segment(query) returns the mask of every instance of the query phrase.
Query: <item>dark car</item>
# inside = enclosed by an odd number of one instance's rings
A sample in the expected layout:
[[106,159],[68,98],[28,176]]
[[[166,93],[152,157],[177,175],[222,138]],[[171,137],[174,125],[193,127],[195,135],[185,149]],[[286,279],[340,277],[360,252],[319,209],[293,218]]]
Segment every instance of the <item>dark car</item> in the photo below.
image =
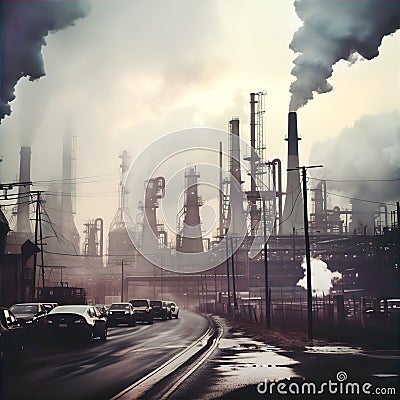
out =
[[24,348],[23,328],[21,324],[8,308],[0,307],[0,361],[5,360],[12,361],[17,361]]
[[153,308],[152,307],[150,303],[150,300],[146,299],[133,299],[135,300],[130,300],[129,303],[131,303],[136,314],[136,320],[139,321],[147,322],[149,324],[153,324],[154,320]]
[[47,310],[43,303],[18,303],[20,304],[15,304],[10,307],[10,310],[14,315],[22,324],[30,326],[36,326],[40,321],[43,318],[47,315]]
[[105,341],[107,337],[107,318],[103,317],[97,309],[96,307],[87,305],[66,305],[64,306],[58,306],[51,310],[43,322],[44,322],[44,334],[47,338],[55,340],[62,339],[69,340],[67,339],[91,342],[97,337]]
[[113,303],[107,312],[108,322],[108,326],[114,326],[120,324],[127,324],[130,326],[136,326],[136,314],[131,303],[127,302],[122,303]]
[[172,318],[171,314],[171,310],[167,302],[159,300],[154,300],[150,302],[152,307],[153,307],[154,318],[160,318],[165,321],[165,320],[170,319]]

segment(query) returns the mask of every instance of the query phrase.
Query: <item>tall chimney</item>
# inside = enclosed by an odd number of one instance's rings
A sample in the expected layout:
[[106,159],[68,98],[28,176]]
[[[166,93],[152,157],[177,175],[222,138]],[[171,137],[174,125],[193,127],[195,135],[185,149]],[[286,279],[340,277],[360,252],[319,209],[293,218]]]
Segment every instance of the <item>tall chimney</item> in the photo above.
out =
[[300,170],[292,170],[299,167],[299,162],[298,141],[301,139],[298,137],[297,124],[297,112],[289,112],[288,117],[288,137],[284,140],[288,140],[288,152],[287,171],[286,194],[282,220],[282,232],[285,236],[293,233],[293,228],[298,229],[303,228],[303,203],[302,190],[300,182]]
[[75,182],[73,182],[72,171],[72,161],[73,157],[72,140],[71,135],[67,134],[64,136],[63,147],[62,170],[62,184],[61,207],[61,217],[62,233],[65,239],[63,245],[66,250],[72,252],[72,254],[78,254],[80,249],[79,248],[80,237],[74,221],[73,199],[73,195]]
[[183,228],[181,233],[182,239],[182,243],[180,251],[186,253],[198,253],[204,251],[202,237],[201,225],[199,209],[200,201],[198,194],[198,181],[199,175],[196,171],[195,167],[188,167],[188,168],[185,174],[186,185],[185,194],[185,205],[186,210]]
[[244,210],[243,207],[243,199],[240,192],[238,190],[242,183],[241,174],[240,151],[239,126],[239,118],[232,118],[229,122],[229,132],[230,138],[229,142],[230,160],[230,169],[231,179],[237,182],[231,182],[230,189],[230,207],[228,213],[228,226],[231,225],[231,232],[234,234],[238,234],[243,230],[242,223]]
[[[29,212],[29,201],[30,185],[19,186],[19,196],[17,208],[17,232],[31,233],[30,219]],[[19,183],[25,183],[30,182],[30,173],[31,151],[31,147],[21,147],[20,154],[20,162]]]

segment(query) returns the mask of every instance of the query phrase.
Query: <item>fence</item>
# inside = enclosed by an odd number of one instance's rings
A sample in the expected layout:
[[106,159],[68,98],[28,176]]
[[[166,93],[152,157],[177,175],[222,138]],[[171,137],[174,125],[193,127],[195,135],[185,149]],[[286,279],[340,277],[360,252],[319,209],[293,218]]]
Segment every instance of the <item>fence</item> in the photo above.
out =
[[[400,323],[400,309],[391,313],[383,310],[379,306],[377,299],[363,297],[358,293],[345,293],[313,298],[312,306],[314,331],[320,336],[328,337],[338,340],[356,340],[361,338],[365,339],[385,336],[389,340],[398,340]],[[307,297],[305,291],[284,291],[271,291],[269,301],[271,326],[297,331],[307,331]],[[234,310],[234,304],[231,304],[230,311],[227,302],[201,304],[200,310],[227,316],[231,316],[255,324],[266,324],[266,307],[265,294],[261,291],[250,296],[237,298],[237,310]]]

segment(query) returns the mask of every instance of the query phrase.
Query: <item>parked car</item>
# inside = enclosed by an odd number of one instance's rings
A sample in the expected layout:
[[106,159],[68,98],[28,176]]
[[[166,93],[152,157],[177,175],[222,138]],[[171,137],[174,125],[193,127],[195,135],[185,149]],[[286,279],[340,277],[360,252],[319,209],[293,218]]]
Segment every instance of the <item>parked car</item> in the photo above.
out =
[[42,303],[45,308],[48,314],[53,308],[54,308],[59,305],[57,304],[59,303]]
[[179,313],[179,309],[178,305],[175,302],[169,301],[167,302],[170,308],[171,312],[171,317],[178,319]]
[[153,309],[151,305],[150,300],[146,299],[133,299],[135,300],[130,300],[129,303],[131,303],[136,314],[136,320],[139,321],[147,322],[149,324],[153,324],[154,320],[154,316]]
[[20,304],[15,304],[10,307],[10,310],[19,321],[24,325],[37,326],[41,319],[47,315],[47,310],[43,303],[18,303]]
[[49,338],[57,340],[58,339],[62,339],[83,340],[88,342],[92,342],[94,338],[99,338],[102,340],[106,340],[107,336],[107,318],[103,317],[97,309],[96,307],[88,305],[67,305],[63,306],[57,306],[48,314],[44,321],[45,335]]
[[0,361],[7,360],[12,362],[17,361],[24,348],[24,344],[23,329],[21,324],[8,308],[0,307]]
[[127,302],[122,303],[113,303],[107,312],[108,322],[108,326],[112,326],[120,324],[127,324],[130,326],[136,326],[136,313],[131,303]]
[[95,306],[103,316],[107,316],[107,312],[109,308],[109,306],[107,307],[106,305],[102,304],[95,304]]
[[171,311],[166,301],[156,300],[152,300],[150,303],[153,309],[154,318],[160,318],[163,320],[172,319],[171,315]]

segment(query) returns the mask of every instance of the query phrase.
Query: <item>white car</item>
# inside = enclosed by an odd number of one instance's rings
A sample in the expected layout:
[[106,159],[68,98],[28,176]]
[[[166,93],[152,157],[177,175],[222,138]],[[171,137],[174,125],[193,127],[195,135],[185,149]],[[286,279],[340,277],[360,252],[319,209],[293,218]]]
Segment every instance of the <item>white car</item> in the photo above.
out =
[[179,309],[178,305],[175,302],[169,301],[167,302],[171,310],[171,318],[173,317],[177,319],[179,315]]

